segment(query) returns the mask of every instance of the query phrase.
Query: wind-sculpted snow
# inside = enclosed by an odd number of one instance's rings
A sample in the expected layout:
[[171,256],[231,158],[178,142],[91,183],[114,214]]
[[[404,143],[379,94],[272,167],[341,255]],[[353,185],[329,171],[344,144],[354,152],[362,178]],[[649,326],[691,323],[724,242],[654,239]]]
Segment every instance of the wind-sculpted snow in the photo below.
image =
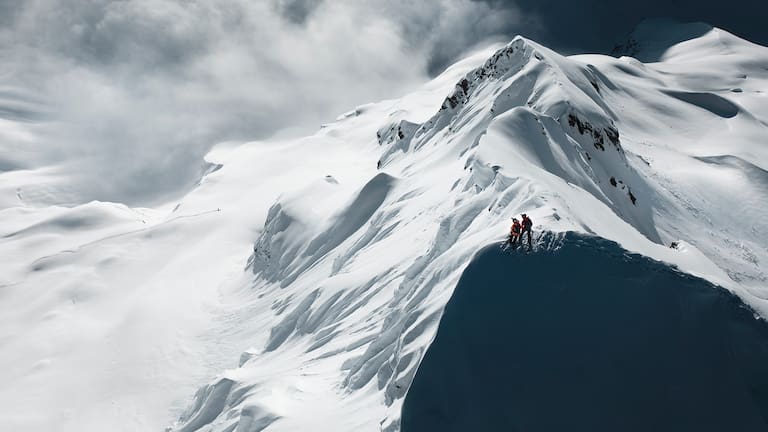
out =
[[687,92],[671,91],[665,93],[680,100],[724,118],[731,118],[736,116],[739,112],[739,107],[725,98],[712,93]]
[[[462,78],[434,116],[412,133],[395,132],[401,126],[393,126],[384,133],[379,131],[380,143],[390,145],[381,160],[386,164],[397,151],[417,150],[428,145],[443,145],[453,142],[466,143],[472,136],[472,145],[460,150],[464,155],[472,149],[481,154],[487,151],[482,144],[489,139],[485,136],[489,131],[502,132],[504,141],[513,143],[513,150],[524,147],[528,149],[533,163],[553,174],[594,192],[597,196],[616,208],[622,217],[655,242],[661,239],[649,222],[650,202],[654,201],[653,190],[641,176],[628,164],[620,140],[620,133],[614,122],[616,115],[604,99],[604,93],[616,90],[618,86],[591,64],[581,65],[523,38],[518,37],[487,60],[485,64]],[[498,168],[513,170],[515,162],[505,165],[493,160]]]
[[185,424],[184,428],[178,429],[182,432],[192,432],[198,430],[216,419],[222,412],[227,403],[227,400],[234,383],[231,379],[223,378],[217,382],[200,389],[195,396],[195,404],[191,407],[188,414],[182,416],[181,419]]
[[405,120],[401,120],[395,124],[391,124],[381,130],[377,131],[377,137],[380,145],[386,146],[386,149],[379,160],[378,168],[385,164],[398,152],[405,152],[409,149],[411,140],[417,131],[420,125]]
[[314,231],[316,222],[312,220],[300,220],[281,207],[279,203],[274,205],[270,210],[263,235],[254,246],[254,256],[249,264],[254,273],[263,273],[264,277],[280,281],[282,287],[289,285],[302,273],[364,226],[383,203],[396,182],[394,178],[384,173],[379,173],[358,192],[356,196],[338,215],[334,216],[327,226],[321,226],[319,232],[310,240],[306,235]]
[[556,241],[556,247],[538,249],[534,254],[503,253],[494,244],[481,250],[464,272],[446,308],[435,339],[426,353],[403,405],[402,431],[566,431],[765,431],[768,425],[768,325],[731,293],[704,280],[686,275],[667,265],[623,250],[617,243],[570,232]]
[[331,225],[307,245],[304,254],[318,257],[322,256],[339,245],[366,224],[383,203],[392,189],[396,180],[392,177],[384,173],[378,174],[362,188],[353,201],[347,205],[346,209],[333,220]]

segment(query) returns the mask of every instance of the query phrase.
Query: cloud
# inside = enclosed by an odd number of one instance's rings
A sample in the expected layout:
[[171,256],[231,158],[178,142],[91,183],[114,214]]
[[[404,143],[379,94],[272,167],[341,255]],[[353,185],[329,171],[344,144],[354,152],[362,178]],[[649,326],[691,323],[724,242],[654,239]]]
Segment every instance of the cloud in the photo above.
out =
[[275,5],[276,9],[282,16],[295,23],[300,24],[304,23],[309,15],[315,10],[322,0],[276,0]]

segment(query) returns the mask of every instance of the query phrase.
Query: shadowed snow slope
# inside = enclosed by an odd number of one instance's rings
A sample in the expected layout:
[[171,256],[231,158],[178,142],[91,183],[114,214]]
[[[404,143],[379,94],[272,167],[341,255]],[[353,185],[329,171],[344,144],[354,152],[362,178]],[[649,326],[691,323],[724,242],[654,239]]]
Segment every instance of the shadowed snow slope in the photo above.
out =
[[768,323],[758,318],[732,294],[704,280],[683,274],[667,265],[623,250],[617,243],[569,232],[550,249],[540,249],[534,253],[502,252],[494,244],[480,251],[464,272],[444,312],[434,340],[424,358],[403,405],[402,431],[618,431],[768,431]]

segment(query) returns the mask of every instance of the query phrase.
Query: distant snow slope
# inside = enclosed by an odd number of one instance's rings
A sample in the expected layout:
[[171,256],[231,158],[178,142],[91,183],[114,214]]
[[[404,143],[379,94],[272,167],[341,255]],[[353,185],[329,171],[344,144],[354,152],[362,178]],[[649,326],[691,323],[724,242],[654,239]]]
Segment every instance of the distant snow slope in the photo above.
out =
[[[73,208],[37,207],[3,189],[0,252],[5,259],[0,277],[0,418],[16,431],[158,430],[167,425],[179,431],[397,430],[404,397],[462,271],[479,248],[503,238],[512,216],[527,211],[537,231],[586,233],[618,242],[623,248],[659,260],[731,290],[764,317],[768,315],[766,210],[768,201],[768,111],[768,50],[714,28],[663,51],[660,62],[644,64],[635,59],[592,55],[564,57],[523,38],[463,60],[419,90],[400,99],[360,106],[306,139],[218,147],[207,156],[211,169],[181,203],[153,209],[132,209],[116,204],[95,202]],[[677,42],[692,29],[665,27],[658,30]],[[34,172],[11,170],[0,176],[35,176]]]

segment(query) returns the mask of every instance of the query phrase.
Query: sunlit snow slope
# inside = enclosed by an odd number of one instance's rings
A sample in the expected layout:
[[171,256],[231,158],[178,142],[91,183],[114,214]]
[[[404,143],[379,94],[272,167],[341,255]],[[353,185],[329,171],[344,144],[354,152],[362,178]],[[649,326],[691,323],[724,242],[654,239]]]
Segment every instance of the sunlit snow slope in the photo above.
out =
[[[564,57],[523,38],[461,61],[421,89],[402,98],[358,107],[309,137],[293,141],[221,145],[208,155],[209,171],[180,204],[148,210],[96,202],[70,207],[40,207],[21,190],[5,191],[0,212],[0,252],[4,258],[0,280],[0,416],[14,431],[162,430],[195,431],[399,430],[402,402],[464,268],[479,249],[503,238],[511,217],[525,211],[533,217],[536,232],[575,232],[612,240],[631,252],[642,254],[730,290],[760,315],[768,316],[766,209],[768,205],[768,98],[768,49],[702,25],[676,27],[656,22],[638,30],[638,38],[648,34],[665,36],[633,47],[660,56],[658,63],[596,55]],[[13,168],[2,176],[36,178]],[[549,248],[539,237],[532,253]]]

